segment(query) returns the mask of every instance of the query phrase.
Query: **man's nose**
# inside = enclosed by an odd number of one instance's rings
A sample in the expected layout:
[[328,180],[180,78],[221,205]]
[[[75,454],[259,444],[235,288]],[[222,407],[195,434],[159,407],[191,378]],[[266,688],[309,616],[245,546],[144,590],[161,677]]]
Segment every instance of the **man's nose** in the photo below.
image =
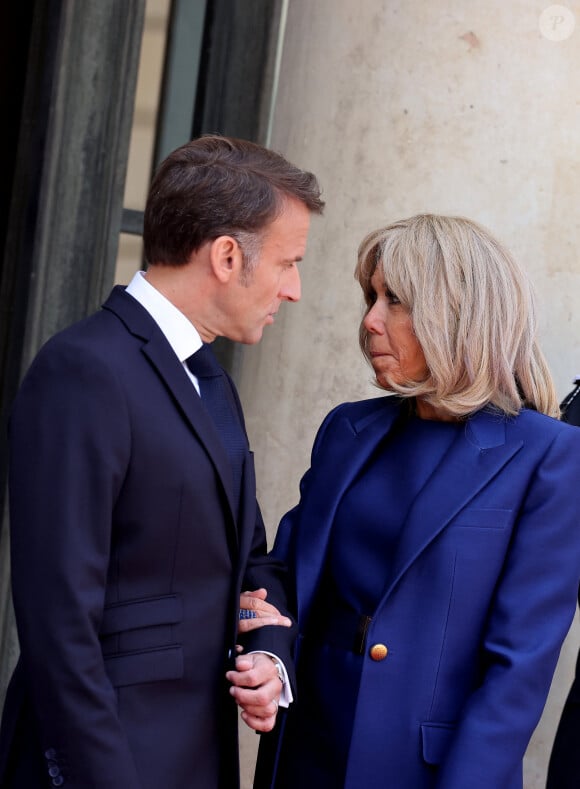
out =
[[282,287],[280,293],[280,298],[289,301],[298,301],[301,297],[301,282],[299,270],[296,266],[294,266],[288,270],[283,278]]

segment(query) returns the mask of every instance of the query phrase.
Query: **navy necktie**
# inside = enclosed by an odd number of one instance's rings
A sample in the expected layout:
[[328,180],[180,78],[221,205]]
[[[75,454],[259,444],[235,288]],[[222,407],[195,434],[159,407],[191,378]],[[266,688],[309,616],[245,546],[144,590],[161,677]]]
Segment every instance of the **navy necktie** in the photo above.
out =
[[215,425],[230,462],[232,473],[234,489],[235,513],[237,518],[239,507],[243,464],[247,445],[247,441],[238,417],[235,412],[227,393],[228,382],[213,352],[208,344],[203,344],[199,350],[186,360],[188,367],[199,383],[202,402],[208,411]]

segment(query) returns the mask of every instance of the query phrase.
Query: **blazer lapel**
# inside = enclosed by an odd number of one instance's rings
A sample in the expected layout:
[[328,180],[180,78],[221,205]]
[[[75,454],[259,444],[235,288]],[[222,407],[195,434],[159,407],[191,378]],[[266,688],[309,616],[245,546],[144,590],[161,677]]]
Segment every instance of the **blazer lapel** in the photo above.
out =
[[464,430],[457,437],[441,462],[413,503],[402,530],[395,559],[393,575],[383,595],[383,600],[389,595],[404,573],[421,552],[428,546],[447,525],[492,479],[522,447],[522,440],[506,445],[505,432],[505,418],[490,410],[482,410],[469,419]]
[[310,471],[308,486],[317,494],[308,496],[301,514],[296,549],[301,558],[298,568],[297,586],[298,606],[302,621],[306,618],[324,566],[328,544],[336,510],[343,495],[379,443],[389,431],[399,411],[388,397],[382,399],[379,407],[361,419],[352,422],[347,416],[339,417],[330,428],[327,440],[323,441],[315,464]]
[[158,326],[143,307],[118,285],[113,290],[109,298],[103,307],[115,313],[133,335],[143,340],[141,350],[164,383],[171,397],[189,425],[205,448],[222,482],[228,501],[234,525],[237,519],[233,502],[234,498],[231,468],[224,448],[216,430],[204,407],[200,398],[187,375],[181,363]]

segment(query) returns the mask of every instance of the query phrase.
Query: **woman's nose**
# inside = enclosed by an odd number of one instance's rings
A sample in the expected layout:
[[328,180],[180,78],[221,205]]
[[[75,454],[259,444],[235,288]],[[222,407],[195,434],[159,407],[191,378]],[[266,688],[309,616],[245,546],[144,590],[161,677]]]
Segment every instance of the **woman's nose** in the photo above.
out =
[[363,320],[363,326],[369,333],[376,334],[381,334],[384,330],[383,324],[378,315],[378,311],[375,303],[369,310]]

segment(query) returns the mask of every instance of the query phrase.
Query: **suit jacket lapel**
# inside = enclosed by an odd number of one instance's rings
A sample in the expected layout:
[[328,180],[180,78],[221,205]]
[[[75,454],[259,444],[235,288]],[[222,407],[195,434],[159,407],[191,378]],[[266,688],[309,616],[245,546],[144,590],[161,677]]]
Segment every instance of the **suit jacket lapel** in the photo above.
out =
[[[157,337],[153,337],[142,348],[144,354],[155,368],[166,384],[187,421],[205,447],[223,482],[233,514],[233,485],[230,464],[226,453],[215,427],[204,406],[181,364],[166,342],[162,334],[163,343]],[[171,355],[166,351],[171,350]]]
[[182,365],[160,329],[144,308],[121,287],[115,287],[103,308],[113,311],[122,321],[130,332],[143,340],[142,351],[165,384],[171,397],[189,425],[204,446],[222,482],[229,504],[232,517],[235,525],[238,516],[234,513],[233,496],[233,483],[230,465],[224,447],[210,418]]
[[491,411],[482,410],[469,419],[464,430],[459,433],[446,454],[413,503],[402,529],[394,564],[393,574],[383,596],[383,600],[389,595],[401,577],[415,559],[437,536],[448,524],[492,479],[519,450],[524,442],[505,443],[505,418]]

